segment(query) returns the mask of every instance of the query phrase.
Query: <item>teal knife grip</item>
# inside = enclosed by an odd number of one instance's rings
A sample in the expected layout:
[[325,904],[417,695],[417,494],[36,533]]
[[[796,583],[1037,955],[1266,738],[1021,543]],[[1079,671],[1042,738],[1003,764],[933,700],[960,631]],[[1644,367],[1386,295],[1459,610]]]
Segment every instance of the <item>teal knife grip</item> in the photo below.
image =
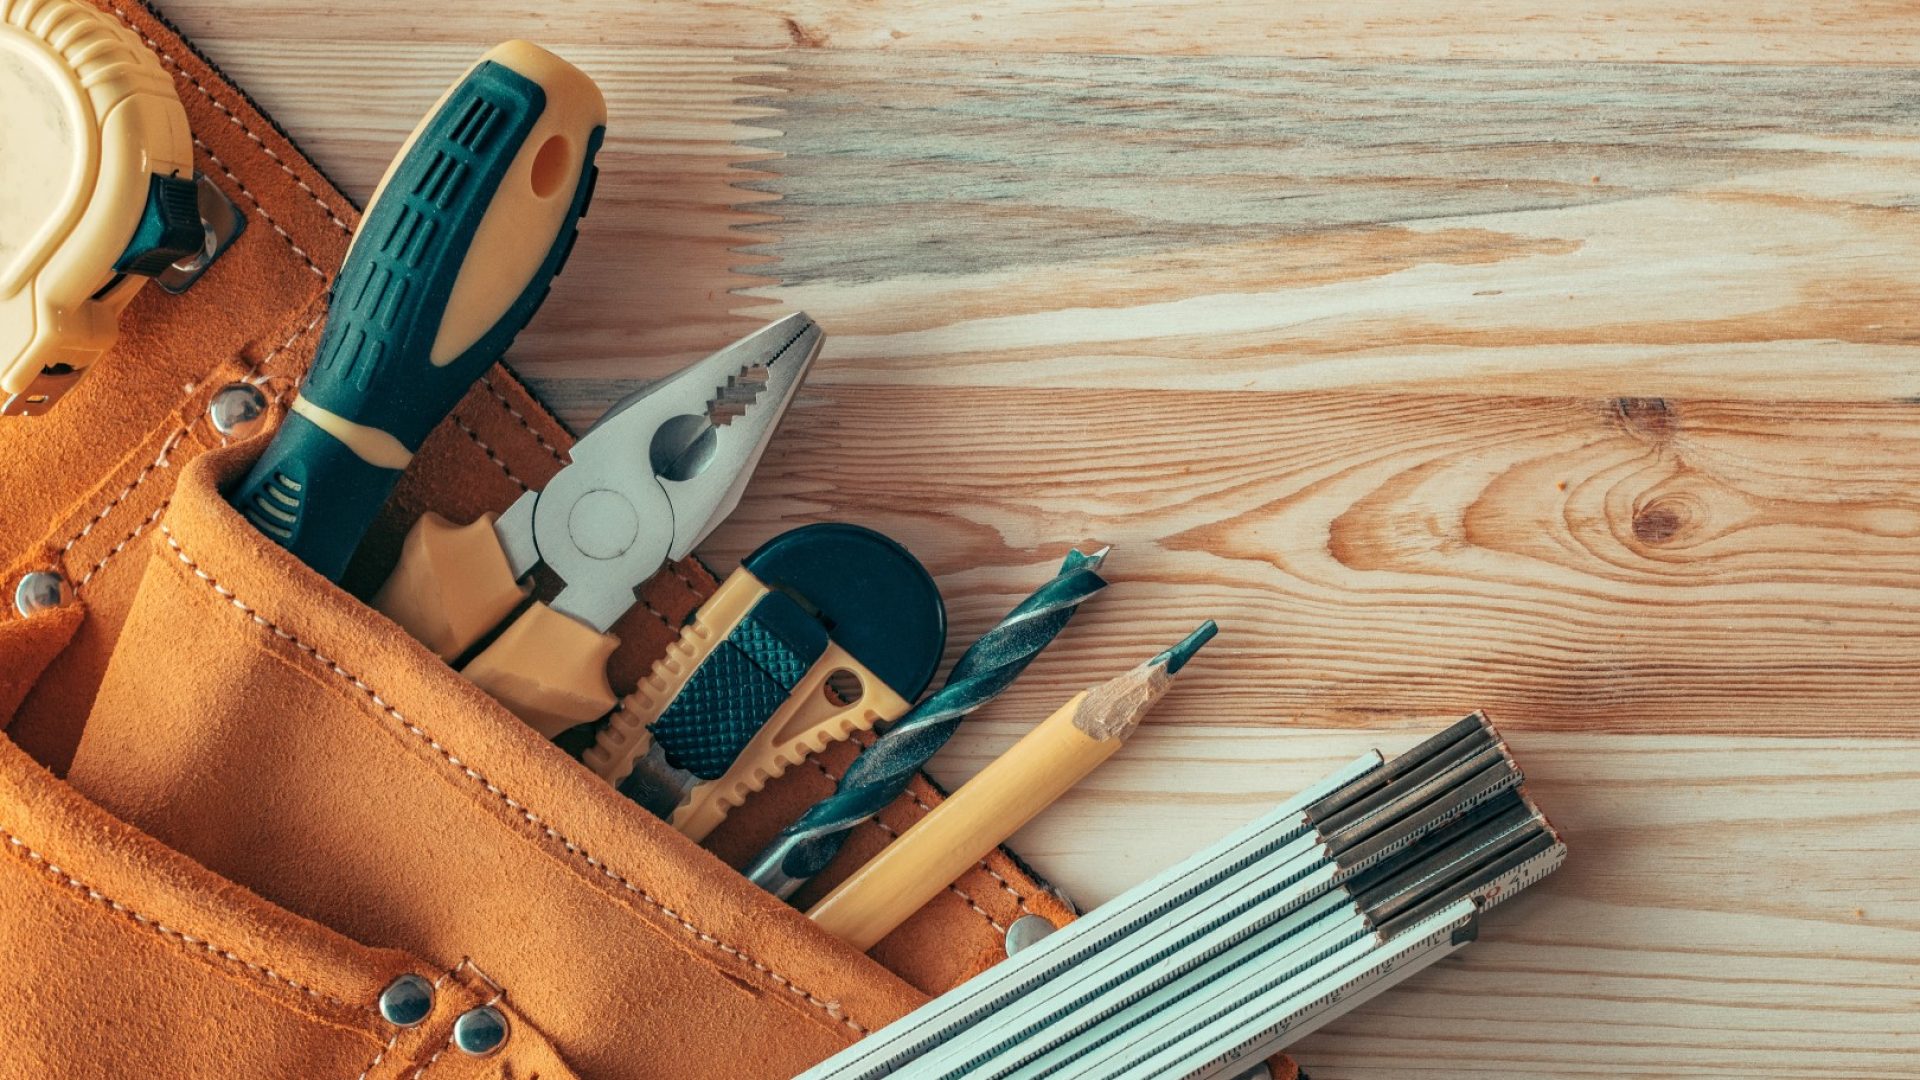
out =
[[[442,366],[430,362],[431,348],[470,244],[515,158],[546,105],[541,85],[498,63],[484,62],[467,75],[425,125],[371,207],[331,291],[330,316],[300,396],[338,417],[388,433],[414,452],[478,378],[497,360],[539,307],[570,252],[595,179],[593,163],[604,129],[594,129],[571,205],[545,259],[518,298],[469,349]],[[321,428],[293,414],[230,500],[258,527],[329,579],[338,579],[402,470],[370,464]]]
[[829,645],[828,631],[784,593],[770,592],[751,609],[693,672],[677,695],[648,730],[670,764],[705,781],[721,776],[799,685]]

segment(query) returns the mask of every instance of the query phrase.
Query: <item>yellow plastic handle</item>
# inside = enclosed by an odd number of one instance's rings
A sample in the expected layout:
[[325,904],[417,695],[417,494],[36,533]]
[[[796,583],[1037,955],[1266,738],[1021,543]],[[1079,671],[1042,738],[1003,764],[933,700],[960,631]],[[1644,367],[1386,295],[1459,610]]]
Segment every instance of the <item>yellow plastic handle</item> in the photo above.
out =
[[193,178],[192,137],[171,77],[137,35],[91,4],[76,0],[0,1],[0,126],[0,362],[0,396],[22,394],[54,373],[79,374],[115,341],[119,313],[147,279],[133,274],[120,279],[113,265],[125,252],[143,218],[153,177]]
[[450,664],[501,623],[531,594],[531,587],[515,579],[493,527],[496,515],[488,512],[469,525],[457,526],[438,514],[428,511],[413,524],[403,543],[398,564],[373,599],[373,606]]
[[592,746],[581,756],[584,763],[609,783],[616,786],[630,774],[636,762],[652,748],[649,728],[683,690],[691,676],[769,590],[747,570],[736,569],[682,627],[681,632],[611,716]]
[[[911,704],[832,640],[722,774],[692,787],[672,813],[671,824],[693,839],[702,839],[723,821],[730,811],[784,772],[830,744],[904,715]],[[692,617],[633,693],[622,702],[581,760],[610,784],[620,785],[654,745],[649,729],[683,691],[694,674],[771,590],[745,568],[734,571]],[[848,703],[830,694],[829,687],[843,671],[858,683],[858,696]]]
[[577,725],[600,718],[614,706],[616,700],[607,680],[606,663],[620,643],[614,635],[601,633],[537,600],[484,650],[464,667],[461,673],[549,739]]
[[[830,745],[903,716],[911,705],[836,643],[832,643],[776,712],[746,746],[723,775],[695,787],[672,815],[671,824],[693,840],[702,840],[751,795],[795,765]],[[859,684],[859,695],[850,705],[839,702],[829,685],[840,671],[852,674]]]
[[604,133],[605,103],[589,76],[536,46],[515,40],[490,50],[439,102],[410,137],[370,205],[332,289],[325,329],[290,415],[230,498],[256,527],[324,575],[337,580],[412,455],[538,310],[570,253],[594,186],[593,159]]
[[[562,236],[576,183],[591,183],[588,165],[597,149],[596,141],[607,122],[606,102],[596,83],[579,69],[529,41],[513,40],[496,45],[469,67],[468,74],[488,63],[501,66],[536,84],[546,96],[543,110],[522,143],[474,234],[453,284],[428,357],[434,365],[445,365],[467,351],[509,312],[541,269],[553,238]],[[369,216],[429,123],[466,80],[463,75],[431,108],[390,164],[367,208]]]

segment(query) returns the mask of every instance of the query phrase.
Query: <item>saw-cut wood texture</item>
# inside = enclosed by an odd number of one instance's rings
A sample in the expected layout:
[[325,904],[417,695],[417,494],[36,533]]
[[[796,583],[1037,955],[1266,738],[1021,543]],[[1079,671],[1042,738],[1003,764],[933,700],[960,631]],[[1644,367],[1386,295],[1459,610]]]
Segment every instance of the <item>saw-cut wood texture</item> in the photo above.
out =
[[1306,718],[1362,725],[1472,702],[1512,727],[1594,731],[1920,735],[1912,704],[1920,692],[1920,411],[1915,405],[1825,405],[1373,395],[853,387],[801,406],[721,542],[741,546],[804,517],[841,515],[897,535],[939,572],[961,629],[987,624],[1048,571],[1035,555],[1094,540],[1114,544],[1111,593],[1083,609],[1056,662],[1035,667],[994,715],[1023,709],[1036,720],[1097,673],[1124,670],[1152,643],[1177,638],[1199,615],[1219,618],[1224,632],[1149,723]]
[[1920,385],[1912,343],[1920,337],[1920,219],[1910,212],[1920,157],[1920,82],[1903,70],[1712,65],[1337,64],[1246,59],[805,54],[778,78],[782,158],[762,164],[774,177],[748,186],[781,196],[769,246],[781,285],[755,292],[805,307],[837,330],[835,378],[922,384],[1100,385],[1161,389],[1415,388],[1438,391],[1896,399]]
[[1123,3],[571,3],[558,5],[176,0],[166,7],[357,198],[367,195],[398,140],[450,79],[494,39],[523,35],[553,45],[603,82],[613,111],[599,194],[568,273],[511,358],[549,404],[581,426],[621,395],[782,311],[804,306],[831,334],[815,376],[735,516],[702,551],[721,570],[773,533],[807,520],[853,519],[896,535],[930,563],[950,601],[956,653],[1080,543],[1115,543],[1110,588],[1008,695],[961,731],[934,771],[957,784],[1075,691],[1211,616],[1224,628],[1133,743],[1014,844],[1083,905],[1104,900],[1371,746],[1397,751],[1476,706],[1490,710],[1572,848],[1562,873],[1493,916],[1479,943],[1297,1049],[1316,1079],[1920,1077],[1920,329],[1920,13],[1909,5],[1860,3]]

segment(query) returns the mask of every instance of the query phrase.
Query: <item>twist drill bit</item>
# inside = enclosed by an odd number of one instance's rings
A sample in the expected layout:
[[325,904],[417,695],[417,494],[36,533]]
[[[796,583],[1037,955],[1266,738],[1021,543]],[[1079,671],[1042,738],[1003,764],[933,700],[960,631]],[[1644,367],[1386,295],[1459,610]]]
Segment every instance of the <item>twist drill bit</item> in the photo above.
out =
[[919,703],[862,752],[845,771],[835,791],[782,832],[750,865],[745,875],[757,885],[786,899],[833,860],[850,831],[896,799],[914,776],[950,737],[962,719],[1003,691],[1064,628],[1079,604],[1107,584],[1096,572],[1110,548],[1089,555],[1070,551],[1058,575],[1030,595],[972,644],[954,666],[942,688]]

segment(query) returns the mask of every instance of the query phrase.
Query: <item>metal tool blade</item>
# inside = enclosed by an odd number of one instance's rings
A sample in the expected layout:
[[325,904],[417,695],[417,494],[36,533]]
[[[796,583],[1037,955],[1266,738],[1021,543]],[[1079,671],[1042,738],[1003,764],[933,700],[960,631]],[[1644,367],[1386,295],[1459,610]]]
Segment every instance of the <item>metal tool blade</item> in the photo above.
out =
[[571,461],[541,491],[524,493],[495,523],[495,533],[517,578],[544,562],[567,583],[552,603],[553,608],[604,632],[635,603],[635,591],[665,563],[685,557],[736,505],[774,430],[818,353],[823,336],[817,324],[802,313],[787,316],[617,403],[571,448]]
[[773,433],[818,354],[824,337],[818,326],[802,312],[775,322],[675,377],[684,387],[662,388],[674,395],[705,396],[699,411],[684,414],[706,419],[684,447],[673,449],[664,429],[656,439],[655,467],[673,509],[673,536],[668,559],[684,558],[735,508]]

